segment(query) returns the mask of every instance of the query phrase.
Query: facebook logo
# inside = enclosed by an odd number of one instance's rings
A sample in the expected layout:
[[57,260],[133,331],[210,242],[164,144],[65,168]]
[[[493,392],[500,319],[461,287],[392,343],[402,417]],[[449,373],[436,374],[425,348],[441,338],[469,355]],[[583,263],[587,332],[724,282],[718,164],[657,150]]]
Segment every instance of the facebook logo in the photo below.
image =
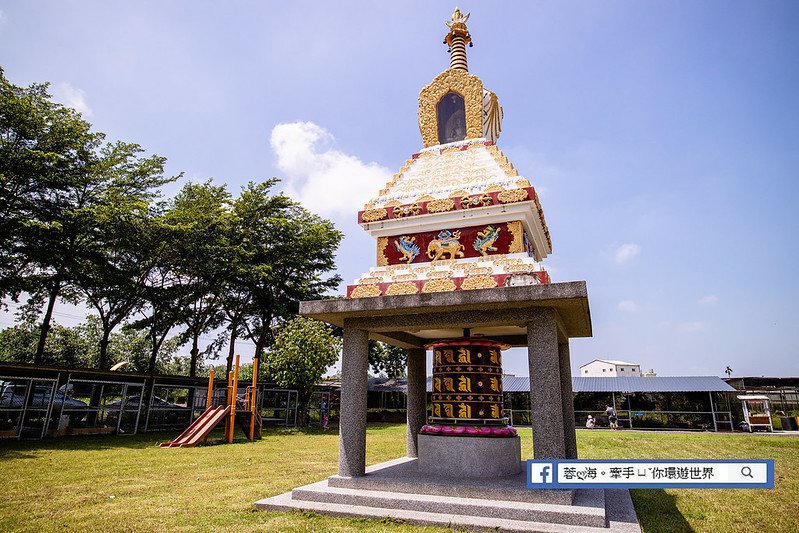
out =
[[555,484],[554,473],[554,467],[553,463],[545,462],[536,462],[528,461],[528,486],[541,488],[542,486]]

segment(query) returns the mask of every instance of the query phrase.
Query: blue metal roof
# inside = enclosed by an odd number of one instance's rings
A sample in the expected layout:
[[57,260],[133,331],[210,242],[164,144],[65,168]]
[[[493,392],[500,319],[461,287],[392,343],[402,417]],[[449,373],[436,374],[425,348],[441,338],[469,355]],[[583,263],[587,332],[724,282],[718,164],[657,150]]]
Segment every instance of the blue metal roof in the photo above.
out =
[[[737,390],[716,376],[674,376],[662,377],[572,377],[572,384],[573,392],[715,392],[724,392]],[[526,376],[503,376],[503,392],[530,392],[530,379]],[[427,391],[431,392],[431,378],[427,380]]]

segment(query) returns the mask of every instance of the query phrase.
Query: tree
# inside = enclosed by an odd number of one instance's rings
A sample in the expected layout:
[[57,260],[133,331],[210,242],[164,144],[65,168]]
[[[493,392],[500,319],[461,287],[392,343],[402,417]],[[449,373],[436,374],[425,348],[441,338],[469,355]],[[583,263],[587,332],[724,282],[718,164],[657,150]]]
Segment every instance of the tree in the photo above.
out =
[[0,68],[0,298],[10,297],[16,300],[23,290],[32,294],[29,310],[47,304],[41,326],[35,361],[41,360],[55,302],[69,284],[80,242],[74,229],[81,221],[70,212],[92,194],[95,175],[92,171],[97,159],[96,151],[104,139],[103,134],[91,131],[91,127],[76,111],[51,101],[47,84],[34,84],[26,88],[16,86],[8,82]]
[[369,340],[369,364],[372,369],[378,376],[383,375],[389,378],[402,378],[406,377],[407,365],[407,354],[406,350],[383,342]]
[[147,280],[157,260],[157,254],[151,253],[151,249],[160,245],[152,233],[152,218],[151,205],[158,187],[176,178],[163,178],[164,157],[139,158],[142,148],[134,144],[118,142],[104,149],[97,169],[103,176],[102,189],[95,204],[83,210],[90,223],[92,239],[83,257],[79,258],[74,282],[100,317],[103,333],[100,340],[98,368],[109,369],[108,345],[111,332],[143,304],[143,295]]
[[306,425],[308,420],[308,407],[314,386],[320,381],[323,374],[338,359],[341,347],[341,340],[332,334],[331,329],[321,322],[308,318],[297,316],[283,327],[277,335],[274,344],[271,349],[263,353],[262,360],[264,371],[268,378],[281,387],[298,390],[298,423],[302,426]]
[[195,377],[200,353],[200,336],[221,324],[224,318],[222,306],[222,288],[229,275],[228,257],[229,247],[228,233],[230,196],[225,186],[215,186],[207,182],[203,184],[188,184],[178,193],[164,217],[164,223],[170,227],[173,235],[169,250],[173,258],[173,284],[178,299],[176,303],[180,311],[180,322],[186,326],[185,336],[191,343],[191,360],[189,376]]
[[336,288],[342,279],[338,275],[326,276],[335,266],[335,252],[343,236],[330,221],[320,218],[282,195],[269,196],[269,191],[277,180],[268,180],[259,184],[249,183],[233,206],[238,242],[244,243],[241,253],[246,260],[241,261],[240,280],[250,299],[242,323],[249,337],[256,345],[255,353],[257,357],[274,342],[274,327],[287,321],[298,312],[300,301],[321,298],[330,289]]

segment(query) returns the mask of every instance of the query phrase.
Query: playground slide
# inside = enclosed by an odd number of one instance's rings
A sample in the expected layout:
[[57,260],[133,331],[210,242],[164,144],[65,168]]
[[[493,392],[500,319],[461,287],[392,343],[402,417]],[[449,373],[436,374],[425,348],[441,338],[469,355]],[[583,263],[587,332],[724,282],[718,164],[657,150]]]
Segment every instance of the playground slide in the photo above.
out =
[[230,413],[230,406],[219,406],[217,407],[208,409],[201,415],[176,439],[172,441],[163,443],[159,446],[163,448],[192,447],[205,440],[207,436],[216,426],[220,422]]

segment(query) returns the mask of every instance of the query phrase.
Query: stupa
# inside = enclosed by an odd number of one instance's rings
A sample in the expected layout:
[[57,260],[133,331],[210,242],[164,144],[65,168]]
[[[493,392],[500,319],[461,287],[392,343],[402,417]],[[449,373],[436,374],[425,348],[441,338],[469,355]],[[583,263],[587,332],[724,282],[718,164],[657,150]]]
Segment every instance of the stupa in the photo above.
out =
[[503,112],[496,94],[485,88],[480,78],[468,72],[466,51],[471,39],[466,23],[470,15],[455,9],[444,40],[450,51],[450,66],[419,92],[418,120],[424,148],[414,154],[375,197],[358,214],[358,222],[377,241],[376,265],[347,288],[347,298],[356,298],[490,288],[512,285],[549,283],[550,279],[540,262],[552,251],[551,238],[537,194],[528,179],[522,177],[496,144],[501,131]]
[[[495,94],[467,69],[466,47],[471,43],[467,15],[455,8],[444,40],[450,51],[450,66],[420,91],[418,119],[424,145],[358,214],[358,222],[376,241],[376,265],[347,288],[346,298],[300,302],[300,314],[343,328],[343,338],[338,473],[330,478],[255,502],[257,509],[312,511],[335,516],[390,517],[415,524],[512,531],[640,531],[628,491],[528,489],[521,456],[520,437],[505,417],[502,392],[502,350],[511,346],[526,347],[530,373],[533,457],[540,460],[577,458],[568,339],[593,335],[585,281],[552,283],[541,262],[553,249],[537,192],[497,147],[504,113]],[[408,350],[406,457],[366,467],[368,339],[381,340]],[[432,351],[433,369],[428,411],[426,350]]]

